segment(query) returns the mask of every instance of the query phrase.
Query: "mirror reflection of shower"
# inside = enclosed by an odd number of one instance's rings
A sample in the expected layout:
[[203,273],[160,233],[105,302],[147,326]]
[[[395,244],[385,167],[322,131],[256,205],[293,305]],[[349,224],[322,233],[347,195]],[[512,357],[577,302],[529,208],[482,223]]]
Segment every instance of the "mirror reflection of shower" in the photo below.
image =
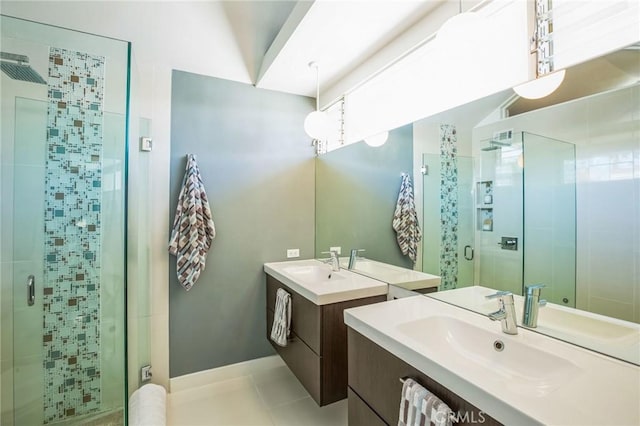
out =
[[512,143],[498,141],[496,140],[490,140],[488,146],[481,148],[482,151],[494,151],[500,149],[504,147],[510,147]]
[[0,69],[11,78],[17,80],[41,84],[46,84],[46,81],[41,77],[39,73],[32,68],[29,64],[29,59],[26,55],[4,52],[0,52]]

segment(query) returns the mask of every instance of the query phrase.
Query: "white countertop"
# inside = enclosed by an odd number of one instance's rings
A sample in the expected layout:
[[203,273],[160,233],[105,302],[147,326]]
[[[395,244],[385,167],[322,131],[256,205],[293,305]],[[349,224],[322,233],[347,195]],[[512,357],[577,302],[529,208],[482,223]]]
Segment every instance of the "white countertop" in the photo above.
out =
[[[385,283],[344,269],[334,273],[329,265],[314,259],[266,263],[264,263],[264,271],[315,304],[321,305],[387,294],[389,286]],[[318,272],[323,271],[322,277]]]
[[[380,262],[365,258],[359,258],[356,262],[354,272],[382,281],[388,284],[395,285],[409,290],[413,290],[437,287],[440,285],[441,277],[435,275]],[[347,267],[350,258],[340,258],[340,262],[343,267]]]
[[[502,333],[499,322],[494,322],[483,316],[428,297],[416,296],[345,310],[344,316],[347,325],[432,378],[499,421],[508,425],[541,424],[554,425],[640,425],[640,367],[624,362],[521,328],[515,336]],[[445,336],[435,345],[428,345],[406,333],[408,327],[427,319],[447,319],[453,324],[460,321],[469,324],[483,332],[478,334],[494,333],[505,343],[505,351],[495,354],[495,363],[491,369],[473,362],[468,352],[465,357],[451,355],[456,343]],[[515,347],[531,348],[532,360],[510,360],[508,365],[517,369],[519,374],[510,375],[498,370],[502,367],[500,357],[511,356],[509,350]],[[534,370],[546,371],[547,367],[560,379],[550,379],[547,387],[535,377]],[[549,355],[551,359],[562,358],[560,365],[544,364],[542,370],[536,360],[536,355]],[[413,336],[430,333],[429,327],[415,328]]]

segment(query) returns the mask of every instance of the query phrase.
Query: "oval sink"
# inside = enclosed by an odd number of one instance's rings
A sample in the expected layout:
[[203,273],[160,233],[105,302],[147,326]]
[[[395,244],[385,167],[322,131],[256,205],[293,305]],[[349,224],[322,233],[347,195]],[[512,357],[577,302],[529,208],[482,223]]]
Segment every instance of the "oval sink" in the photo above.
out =
[[[576,365],[565,359],[523,343],[520,339],[500,333],[494,333],[455,318],[446,316],[431,316],[425,318],[400,324],[397,327],[400,332],[422,344],[427,345],[430,349],[448,359],[455,359],[487,369],[504,383],[505,388],[517,393],[532,396],[544,396],[574,377],[580,370]],[[495,341],[501,341],[503,346],[501,351],[494,349]]]

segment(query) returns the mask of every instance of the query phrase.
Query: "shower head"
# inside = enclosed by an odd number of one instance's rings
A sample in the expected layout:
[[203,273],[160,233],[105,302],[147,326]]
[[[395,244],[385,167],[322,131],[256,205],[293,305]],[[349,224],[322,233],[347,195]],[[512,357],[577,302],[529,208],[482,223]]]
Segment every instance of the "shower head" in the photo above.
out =
[[500,149],[504,147],[507,147],[512,145],[510,143],[502,142],[494,140],[490,140],[489,142],[489,146],[487,147],[481,148],[481,151],[492,151]]
[[46,82],[29,64],[29,60],[28,56],[4,52],[0,52],[0,69],[4,72],[12,79],[17,80],[41,84],[46,84]]

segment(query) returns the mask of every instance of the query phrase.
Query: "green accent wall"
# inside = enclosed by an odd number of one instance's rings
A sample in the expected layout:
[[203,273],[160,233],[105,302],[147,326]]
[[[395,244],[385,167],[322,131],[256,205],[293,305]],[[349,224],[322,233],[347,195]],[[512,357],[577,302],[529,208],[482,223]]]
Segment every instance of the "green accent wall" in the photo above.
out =
[[171,228],[188,153],[195,153],[211,207],[217,234],[207,258],[206,268],[189,293],[179,285],[176,276],[175,257],[170,257],[169,314],[170,376],[174,377],[274,354],[266,336],[265,299],[266,288],[263,263],[286,260],[286,248],[300,248],[301,258],[312,258],[314,254],[314,185],[315,171],[314,150],[303,128],[304,117],[314,109],[314,99],[256,88],[250,85],[178,71],[174,71],[172,77],[170,212],[167,223]]
[[408,256],[403,256],[396,242],[396,235],[392,227],[392,221],[403,173],[413,174],[413,125],[408,125],[389,132],[389,140],[382,147],[371,147],[362,142],[356,143],[320,156],[316,160],[316,257],[327,257],[320,252],[328,251],[330,246],[341,246],[343,256],[347,256],[352,248],[365,249],[364,257],[412,269],[413,265]]

